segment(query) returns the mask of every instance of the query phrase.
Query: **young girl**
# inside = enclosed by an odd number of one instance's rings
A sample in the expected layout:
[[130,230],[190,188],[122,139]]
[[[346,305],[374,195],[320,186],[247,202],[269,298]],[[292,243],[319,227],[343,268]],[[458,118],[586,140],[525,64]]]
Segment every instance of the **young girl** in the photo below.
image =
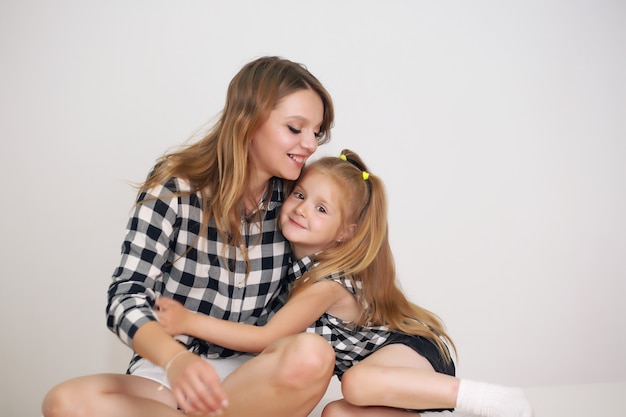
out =
[[298,178],[306,161],[329,136],[333,120],[333,106],[329,94],[318,80],[302,65],[279,57],[262,57],[245,65],[230,82],[224,108],[217,122],[204,138],[165,155],[157,163],[140,190],[122,248],[122,258],[108,290],[107,326],[136,352],[126,375],[116,374],[91,375],[70,380],[56,386],[46,395],[42,406],[45,417],[180,416],[179,407],[187,413],[222,414],[234,416],[306,417],[323,396],[332,375],[334,353],[324,339],[316,335],[296,335],[275,341],[263,354],[253,357],[188,336],[173,338],[157,321],[153,309],[156,298],[162,296],[174,298],[191,310],[201,314],[251,324],[264,324],[274,308],[281,306],[275,300],[283,290],[290,254],[289,244],[276,228],[276,220],[283,201],[285,184]]
[[381,179],[369,173],[357,154],[345,149],[340,158],[328,157],[318,160],[307,167],[284,204],[280,216],[281,229],[291,243],[295,256],[301,259],[291,269],[291,277],[294,281],[289,300],[265,326],[250,326],[191,313],[171,299],[162,298],[157,301],[159,321],[172,334],[189,334],[237,350],[260,352],[275,339],[304,330],[323,335],[334,348],[336,355],[335,372],[341,380],[344,399],[326,405],[323,417],[352,416],[398,416],[421,410],[456,409],[455,414],[465,413],[488,417],[531,417],[532,411],[521,390],[455,378],[455,368],[447,345],[454,346],[437,316],[407,300],[396,284],[394,263],[388,240],[385,193]]

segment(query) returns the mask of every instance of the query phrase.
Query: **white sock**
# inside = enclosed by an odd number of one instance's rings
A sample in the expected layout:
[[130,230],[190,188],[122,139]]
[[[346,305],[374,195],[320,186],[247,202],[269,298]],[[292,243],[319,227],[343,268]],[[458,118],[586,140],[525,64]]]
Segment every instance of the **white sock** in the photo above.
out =
[[501,386],[482,382],[466,380],[461,380],[460,383],[455,410],[463,412],[467,412],[480,417],[534,417],[532,408],[521,389],[517,388]]

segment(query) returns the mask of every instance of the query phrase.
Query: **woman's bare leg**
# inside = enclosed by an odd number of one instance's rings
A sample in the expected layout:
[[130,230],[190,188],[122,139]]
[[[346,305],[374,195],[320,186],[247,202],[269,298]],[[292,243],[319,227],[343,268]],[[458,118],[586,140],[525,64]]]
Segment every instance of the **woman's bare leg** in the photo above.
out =
[[343,400],[338,400],[329,403],[325,406],[322,412],[322,417],[409,417],[419,417],[420,415],[406,411],[401,409],[375,406],[358,406],[352,405]]
[[170,390],[166,388],[159,390],[160,384],[147,378],[122,374],[99,374],[71,379],[56,386],[47,394],[43,401],[42,412],[45,417],[136,417],[148,416],[157,417],[180,417],[180,413],[176,409],[176,403]]
[[[333,372],[335,356],[331,347],[322,337],[314,334],[304,333],[282,339],[274,343],[258,356],[246,362],[222,382],[229,402],[224,415],[236,417],[306,417],[324,395]],[[42,409],[44,417],[181,417],[170,389],[159,389],[160,384],[149,379],[136,376],[119,374],[102,374],[76,378],[59,384],[48,393],[43,402]]]
[[306,417],[314,408],[325,393],[333,373],[335,358],[334,351],[322,337],[311,333],[302,333],[281,339],[271,345],[258,356],[248,361],[223,380],[223,386],[230,403],[223,416],[240,417]]

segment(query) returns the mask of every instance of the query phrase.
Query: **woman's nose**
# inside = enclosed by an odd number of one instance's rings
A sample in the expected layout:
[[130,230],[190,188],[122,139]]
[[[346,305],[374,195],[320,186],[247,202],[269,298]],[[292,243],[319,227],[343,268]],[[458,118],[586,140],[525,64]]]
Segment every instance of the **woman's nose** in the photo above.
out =
[[312,133],[303,135],[303,138],[301,142],[302,147],[312,153],[314,153],[316,150],[318,146],[318,140],[315,133],[311,132]]

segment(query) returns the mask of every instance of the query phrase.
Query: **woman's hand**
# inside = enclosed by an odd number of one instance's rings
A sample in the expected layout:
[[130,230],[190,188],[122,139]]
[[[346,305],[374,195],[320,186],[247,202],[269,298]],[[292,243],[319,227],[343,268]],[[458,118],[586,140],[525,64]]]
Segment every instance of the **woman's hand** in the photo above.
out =
[[170,383],[173,394],[180,407],[187,413],[212,413],[221,414],[223,410],[228,404],[225,394],[222,389],[221,382],[213,367],[196,354],[189,352],[178,352],[165,367],[166,374]]
[[186,329],[190,328],[189,323],[195,313],[187,309],[179,302],[169,298],[161,297],[156,300],[155,304],[158,308],[156,312],[159,322],[168,333],[173,336],[183,334],[190,334]]

